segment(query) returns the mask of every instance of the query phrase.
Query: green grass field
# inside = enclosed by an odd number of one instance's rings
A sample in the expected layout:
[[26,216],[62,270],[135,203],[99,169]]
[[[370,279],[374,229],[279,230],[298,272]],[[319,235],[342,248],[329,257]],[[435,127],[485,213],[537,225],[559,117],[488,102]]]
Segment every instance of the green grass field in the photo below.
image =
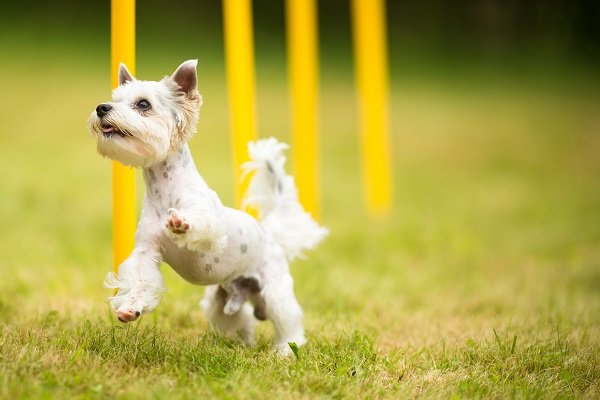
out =
[[[370,221],[362,207],[354,93],[350,75],[325,69],[322,79],[322,222],[331,229],[331,236],[314,254],[293,266],[297,294],[303,307],[309,344],[299,350],[299,359],[279,359],[268,350],[273,331],[267,323],[259,326],[259,344],[251,349],[211,334],[197,305],[204,289],[187,284],[164,265],[168,289],[157,312],[131,325],[119,324],[108,310],[102,280],[111,267],[111,219],[110,162],[99,157],[84,124],[89,112],[108,95],[107,58],[70,51],[58,58],[35,56],[26,52],[0,65],[3,81],[0,163],[0,398],[292,398],[517,397],[547,398],[600,397],[600,81],[573,76],[541,84],[529,79],[486,78],[429,80],[422,76],[394,74],[391,105],[395,180],[394,214],[383,221]],[[198,133],[190,144],[198,166],[209,183],[231,205],[232,181],[225,83],[220,66],[200,63],[200,88],[205,100]],[[260,134],[289,140],[286,71],[274,62],[271,69],[259,68]],[[152,63],[142,57],[139,70],[143,78],[159,78],[181,62],[179,55]]]

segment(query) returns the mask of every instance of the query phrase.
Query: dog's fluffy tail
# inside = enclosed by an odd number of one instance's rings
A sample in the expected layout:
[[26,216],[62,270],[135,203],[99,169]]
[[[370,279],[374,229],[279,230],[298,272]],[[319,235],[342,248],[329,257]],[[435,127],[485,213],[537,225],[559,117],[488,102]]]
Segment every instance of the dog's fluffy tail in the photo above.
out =
[[286,144],[278,142],[275,138],[269,138],[248,143],[250,160],[243,165],[243,176],[252,175],[244,201],[244,205],[256,208],[263,225],[269,231],[284,250],[288,260],[303,256],[304,251],[314,248],[328,233],[327,229],[318,225],[303,208],[298,199],[297,189],[293,177],[286,174],[284,167],[286,159],[284,152],[288,147]]

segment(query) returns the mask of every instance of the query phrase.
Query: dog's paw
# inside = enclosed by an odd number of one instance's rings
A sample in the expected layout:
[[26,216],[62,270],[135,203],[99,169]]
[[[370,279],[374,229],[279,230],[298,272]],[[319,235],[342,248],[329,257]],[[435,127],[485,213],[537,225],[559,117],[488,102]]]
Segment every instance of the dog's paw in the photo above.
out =
[[136,320],[141,314],[141,313],[142,312],[131,309],[121,309],[117,311],[117,317],[119,321],[124,322],[131,322]]
[[300,347],[304,345],[307,341],[303,334],[301,334],[296,336],[295,340],[290,340],[286,342],[282,342],[274,344],[272,351],[279,356],[284,357],[298,356],[298,352]]
[[171,207],[168,211],[168,215],[165,227],[173,233],[178,235],[187,233],[190,228],[190,224],[186,220],[180,213],[179,211]]

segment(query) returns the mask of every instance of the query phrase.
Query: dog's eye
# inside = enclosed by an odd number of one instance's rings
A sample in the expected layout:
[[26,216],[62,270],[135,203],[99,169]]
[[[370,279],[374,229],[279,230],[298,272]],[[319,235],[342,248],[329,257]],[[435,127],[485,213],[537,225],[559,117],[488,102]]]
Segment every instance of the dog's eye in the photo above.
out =
[[145,111],[151,108],[151,106],[149,102],[147,100],[143,99],[141,100],[139,100],[136,104],[137,108],[138,108],[141,110]]

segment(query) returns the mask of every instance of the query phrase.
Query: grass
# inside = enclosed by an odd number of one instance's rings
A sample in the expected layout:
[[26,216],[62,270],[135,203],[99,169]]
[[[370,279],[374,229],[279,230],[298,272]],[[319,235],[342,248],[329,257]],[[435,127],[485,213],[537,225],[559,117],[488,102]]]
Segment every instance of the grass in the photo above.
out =
[[[305,312],[309,344],[299,349],[297,358],[282,360],[270,354],[271,327],[260,324],[258,346],[249,348],[210,333],[197,305],[203,289],[189,285],[164,266],[168,290],[157,313],[129,326],[117,323],[106,307],[102,278],[111,267],[110,164],[96,155],[84,121],[95,104],[108,96],[105,58],[62,48],[62,57],[48,58],[40,71],[34,54],[21,49],[20,56],[0,64],[6,94],[0,101],[3,113],[0,171],[0,398],[278,398],[529,397],[533,398],[598,397],[600,393],[600,131],[598,81],[574,78],[553,85],[487,78],[473,81],[432,80],[417,76],[395,76],[392,94],[392,130],[396,192],[393,215],[383,221],[369,221],[362,208],[352,77],[324,70],[321,110],[323,139],[322,218],[333,234],[315,254],[293,266],[297,293]],[[207,66],[199,82],[205,97],[199,133],[190,144],[201,172],[228,203],[232,197],[224,78],[218,64]],[[261,134],[288,139],[285,70],[259,75],[259,122]],[[142,75],[156,77],[175,67],[179,59],[153,63],[141,57],[139,65],[151,65]]]

